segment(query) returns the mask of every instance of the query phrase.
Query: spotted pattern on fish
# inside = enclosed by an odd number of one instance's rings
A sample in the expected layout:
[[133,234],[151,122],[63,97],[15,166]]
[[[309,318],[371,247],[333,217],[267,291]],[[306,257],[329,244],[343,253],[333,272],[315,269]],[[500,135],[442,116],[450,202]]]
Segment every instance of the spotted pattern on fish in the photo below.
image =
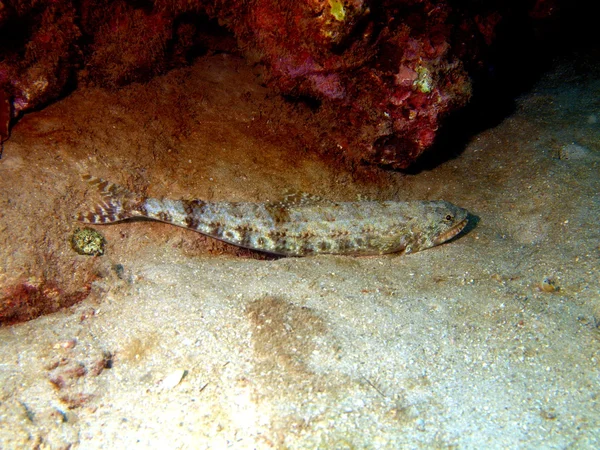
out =
[[305,256],[319,254],[373,255],[399,252],[410,253],[438,245],[456,236],[466,227],[468,214],[466,210],[444,201],[420,201],[406,202],[382,201],[337,202],[320,200],[309,196],[290,198],[277,203],[227,202],[211,202],[199,200],[179,200],[148,198],[135,194],[120,186],[89,175],[84,175],[83,179],[100,192],[102,199],[93,209],[76,217],[79,221],[92,224],[106,224],[136,217],[143,217],[191,229],[206,235],[238,246],[284,256]]

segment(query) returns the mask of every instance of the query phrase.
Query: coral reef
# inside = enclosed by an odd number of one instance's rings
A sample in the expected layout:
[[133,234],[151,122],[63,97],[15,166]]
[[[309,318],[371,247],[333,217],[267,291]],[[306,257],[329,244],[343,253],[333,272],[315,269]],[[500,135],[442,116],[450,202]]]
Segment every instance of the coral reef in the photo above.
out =
[[[257,0],[149,0],[140,2],[127,0],[85,0],[75,3],[70,0],[7,0],[0,3],[0,37],[12,36],[0,41],[0,99],[10,97],[14,117],[56,98],[64,89],[71,77],[112,87],[143,80],[183,63],[202,50],[234,50],[234,35],[240,49],[250,61],[262,63],[266,68],[268,84],[283,94],[294,97],[306,97],[320,102],[319,119],[333,146],[341,149],[353,159],[396,168],[405,168],[433,143],[442,118],[468,102],[471,94],[470,72],[482,66],[486,48],[494,42],[497,25],[508,16],[518,14],[542,19],[552,13],[554,2],[539,0],[532,5],[517,1],[463,2],[424,0]],[[7,138],[6,113],[6,107],[0,113],[0,137]],[[216,22],[232,32],[233,37],[217,27]]]
[[[269,67],[270,83],[286,94],[316,98],[322,101],[323,122],[330,124],[338,145],[367,162],[405,168],[426,148],[432,144],[441,116],[467,102],[470,95],[470,81],[463,64],[453,51],[450,41],[453,28],[447,23],[451,9],[444,3],[422,2],[385,2],[374,11],[375,4],[361,1],[343,2],[336,0],[325,1],[283,2],[272,0],[257,0],[248,11],[248,18],[233,29],[244,43],[260,53],[260,60]],[[282,42],[281,35],[291,37]]]

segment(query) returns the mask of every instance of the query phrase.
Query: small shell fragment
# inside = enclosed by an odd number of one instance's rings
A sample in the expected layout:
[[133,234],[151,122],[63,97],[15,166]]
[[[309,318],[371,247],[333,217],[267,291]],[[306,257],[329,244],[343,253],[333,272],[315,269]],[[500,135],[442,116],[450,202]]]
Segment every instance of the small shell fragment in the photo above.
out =
[[187,374],[187,370],[183,369],[177,369],[165,377],[160,384],[161,389],[171,389],[178,385],[186,374]]

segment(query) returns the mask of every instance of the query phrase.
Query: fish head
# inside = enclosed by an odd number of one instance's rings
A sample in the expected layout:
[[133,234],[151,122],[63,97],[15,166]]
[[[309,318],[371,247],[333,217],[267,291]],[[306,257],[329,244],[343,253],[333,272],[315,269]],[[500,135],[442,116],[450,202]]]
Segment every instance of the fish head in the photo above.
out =
[[468,211],[453,204],[445,201],[433,201],[429,202],[423,202],[418,206],[421,210],[414,221],[411,243],[406,248],[406,253],[409,253],[433,247],[441,244],[455,237],[464,229],[468,222]]

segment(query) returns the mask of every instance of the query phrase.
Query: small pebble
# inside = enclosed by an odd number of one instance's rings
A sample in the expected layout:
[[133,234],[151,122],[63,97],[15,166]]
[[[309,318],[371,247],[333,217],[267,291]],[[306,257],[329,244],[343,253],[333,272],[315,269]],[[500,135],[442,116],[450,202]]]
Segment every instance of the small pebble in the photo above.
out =
[[557,286],[555,281],[549,277],[545,277],[541,282],[539,286],[540,290],[547,293],[557,292],[559,290],[559,286]]
[[69,339],[71,340],[68,340],[56,343],[53,347],[55,349],[63,348],[64,349],[70,349],[74,348],[77,343],[78,342],[74,339]]

